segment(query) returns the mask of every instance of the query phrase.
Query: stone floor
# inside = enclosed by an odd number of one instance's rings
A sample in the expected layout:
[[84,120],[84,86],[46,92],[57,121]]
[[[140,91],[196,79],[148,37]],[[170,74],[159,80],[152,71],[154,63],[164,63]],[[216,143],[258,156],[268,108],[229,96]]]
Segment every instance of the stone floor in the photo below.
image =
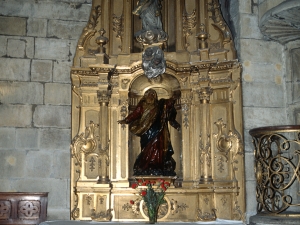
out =
[[[40,224],[41,225],[94,225],[98,224],[98,225],[102,224],[111,225],[130,225],[128,224],[137,225],[143,225],[148,223],[146,222],[98,222],[90,221],[92,222],[80,221],[47,221]],[[156,224],[161,225],[169,225],[173,224],[180,225],[184,225],[201,224],[206,225],[204,224],[215,225],[231,225],[229,224],[238,225],[243,225],[243,222],[240,221],[224,220],[217,219],[216,221],[208,222],[159,222]]]
[[249,225],[300,225],[300,215],[296,217],[282,216],[270,216],[260,215],[257,215],[250,217],[250,221]]

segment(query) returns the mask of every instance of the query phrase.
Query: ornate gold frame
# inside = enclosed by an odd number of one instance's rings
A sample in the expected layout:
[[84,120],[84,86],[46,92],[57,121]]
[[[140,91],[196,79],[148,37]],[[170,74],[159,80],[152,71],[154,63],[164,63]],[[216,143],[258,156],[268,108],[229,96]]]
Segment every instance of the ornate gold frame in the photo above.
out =
[[143,203],[133,206],[128,203],[134,198],[135,190],[130,188],[130,183],[134,179],[132,169],[135,158],[140,151],[138,138],[130,134],[126,126],[116,122],[125,117],[134,107],[147,89],[154,88],[160,97],[171,97],[174,92],[181,96],[176,102],[177,118],[182,128],[180,133],[170,130],[172,142],[175,151],[174,158],[177,163],[177,178],[167,192],[166,197],[167,204],[162,206],[159,212],[159,221],[206,221],[218,218],[238,220],[244,220],[245,206],[244,162],[242,112],[242,101],[240,81],[241,66],[236,57],[233,41],[229,30],[221,15],[218,0],[164,0],[162,12],[163,25],[170,38],[164,43],[167,72],[155,79],[149,79],[143,75],[142,62],[143,47],[133,39],[133,34],[141,27],[139,19],[131,14],[136,1],[120,0],[94,0],[89,21],[79,40],[71,74],[72,82],[72,133],[71,156],[71,218],[77,220],[120,221],[140,221],[148,219],[143,210]]

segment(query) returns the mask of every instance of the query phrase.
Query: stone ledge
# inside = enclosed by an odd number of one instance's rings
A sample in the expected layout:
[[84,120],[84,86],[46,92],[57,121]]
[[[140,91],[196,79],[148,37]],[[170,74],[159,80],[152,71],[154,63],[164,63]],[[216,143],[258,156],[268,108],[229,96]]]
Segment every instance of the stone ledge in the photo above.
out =
[[249,225],[284,225],[282,224],[289,225],[299,225],[300,223],[300,217],[291,217],[275,216],[257,215],[250,217]]

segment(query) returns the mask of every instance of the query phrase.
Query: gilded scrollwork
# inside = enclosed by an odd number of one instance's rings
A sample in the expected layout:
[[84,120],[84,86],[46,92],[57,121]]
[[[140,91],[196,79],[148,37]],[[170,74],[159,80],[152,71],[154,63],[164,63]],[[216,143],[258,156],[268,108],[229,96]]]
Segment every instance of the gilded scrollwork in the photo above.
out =
[[113,20],[112,24],[113,28],[112,28],[115,33],[116,33],[116,37],[120,39],[121,41],[121,46],[120,44],[119,48],[122,52],[122,44],[124,29],[124,22],[123,24],[124,17],[123,15],[119,16],[118,16],[114,14],[113,16]]
[[235,103],[233,97],[234,90],[235,92],[236,90],[240,85],[240,78],[238,78],[238,79],[234,81],[230,87],[229,92],[229,99]]
[[141,200],[139,198],[137,199],[134,201],[133,200],[133,204],[131,204],[127,203],[122,206],[122,209],[126,211],[130,211],[130,209],[132,213],[137,216],[138,215],[140,215],[140,204]]
[[189,105],[187,103],[183,103],[182,105],[183,117],[184,115],[183,121],[184,127],[187,129],[189,126],[189,119],[188,115],[189,111]]
[[96,213],[95,209],[92,209],[91,218],[92,220],[97,221],[111,221],[111,220],[113,216],[111,212],[114,210],[111,209],[107,209],[106,211],[102,211],[98,213]]
[[240,207],[237,200],[235,200],[234,203],[234,207],[233,209],[234,213],[233,213],[235,221],[236,220],[244,220],[244,216]]
[[181,102],[181,108],[183,115],[183,122],[182,120],[183,126],[187,129],[189,126],[189,116],[190,106],[192,99],[193,98],[191,93],[188,93],[183,96],[182,95]]
[[127,89],[128,84],[130,81],[130,79],[122,79],[121,81],[121,85],[122,89]]
[[171,199],[171,211],[172,215],[176,214],[177,213],[183,212],[183,211],[188,209],[189,208],[187,204],[183,203],[179,204],[177,200]]
[[102,13],[102,9],[100,5],[98,5],[93,8],[92,8],[89,20],[87,26],[84,28],[83,33],[81,36],[81,37],[78,42],[78,48],[81,50],[83,50],[85,44],[87,40],[88,40],[93,36],[94,36],[97,31],[96,32],[96,27],[98,23],[98,20]]
[[180,78],[180,82],[181,82],[183,86],[186,86],[188,79],[188,77],[186,76],[184,76]]
[[91,12],[89,21],[88,22],[87,28],[90,29],[95,29],[98,23],[98,19],[100,16],[102,12],[102,9],[100,5],[98,5],[94,7]]
[[217,167],[218,165],[218,170],[221,174],[224,170],[224,165],[225,167],[224,163],[225,161],[223,156],[219,156],[217,162],[218,160]]
[[204,146],[202,138],[202,136],[200,133],[199,138],[199,146],[200,158],[200,162],[201,164],[205,164],[209,167],[211,167],[211,162],[212,158],[211,157],[211,150],[210,145],[211,147],[210,138],[210,134],[207,134],[207,138],[205,146]]
[[236,132],[231,131],[231,129],[226,135],[225,132],[226,124],[224,123],[222,118],[219,119],[219,120],[215,122],[216,127],[217,125],[218,130],[218,134],[214,134],[214,136],[217,140],[217,148],[221,154],[222,153],[225,156],[228,161],[228,154],[230,151],[234,151],[237,153],[241,151],[242,145],[241,147],[242,141],[240,135]]
[[229,42],[232,40],[230,31],[223,18],[218,0],[213,0],[211,1],[213,2],[209,3],[210,7],[209,11],[211,12],[211,16],[209,17],[215,22],[211,24],[217,30],[218,30],[221,35],[222,47],[220,43],[219,49],[220,48],[222,48],[224,44]]
[[211,212],[202,212],[202,210],[200,209],[198,209],[197,219],[201,221],[215,221],[217,217],[216,214],[216,209],[212,209]]
[[[122,119],[125,119],[126,115],[127,117],[128,111],[128,99],[122,103],[122,108],[121,106],[120,112]],[[123,124],[121,125],[123,130],[127,127],[125,126],[127,125]]]
[[[238,163],[239,165],[239,156],[243,156],[244,155],[243,150],[242,139],[239,133],[235,130],[234,132],[230,130],[229,129],[228,134],[225,134],[225,132],[226,124],[224,123],[222,118],[220,118],[215,124],[218,128],[218,134],[214,134],[215,139],[216,137],[217,144],[217,148],[219,152],[226,160],[224,160],[219,158],[218,161],[218,169],[220,172],[223,171],[223,165],[224,161],[226,162],[230,161],[231,167],[234,177],[235,180],[236,178],[236,174],[239,168]],[[230,151],[231,153],[232,151],[231,159],[229,156]]]
[[192,35],[192,29],[195,28],[197,23],[196,18],[196,11],[195,9],[191,12],[193,13],[188,14],[186,11],[183,15],[183,34],[185,38],[185,48],[188,48],[190,44],[188,42],[188,37]]
[[222,204],[224,207],[227,202],[227,197],[224,195],[221,199]]
[[81,153],[87,154],[86,155],[95,151],[97,146],[97,141],[94,135],[95,131],[98,127],[99,126],[95,124],[91,121],[89,126],[86,128],[85,132],[75,136],[76,137],[72,140],[71,149],[72,157],[76,159],[76,161],[81,168],[82,164],[82,160],[80,156],[80,152]]
[[73,209],[71,211],[70,216],[71,214],[71,218],[75,220],[77,218],[79,218],[80,209],[78,207],[79,203],[78,199],[78,195],[76,183],[80,177],[80,171],[77,170],[76,173],[78,174],[77,179],[75,183],[75,186],[73,186],[73,192],[74,194],[73,199],[74,197],[73,204],[74,202]]
[[86,204],[88,205],[92,205],[93,203],[93,197],[92,196],[88,194],[86,197]]
[[206,195],[203,200],[204,200],[205,204],[208,205],[209,201],[209,199],[207,195]]

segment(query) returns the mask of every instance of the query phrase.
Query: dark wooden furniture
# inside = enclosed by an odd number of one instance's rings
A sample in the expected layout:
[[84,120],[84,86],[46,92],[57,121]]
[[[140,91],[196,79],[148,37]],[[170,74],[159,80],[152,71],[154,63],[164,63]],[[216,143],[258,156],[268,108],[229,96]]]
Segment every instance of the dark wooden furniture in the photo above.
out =
[[16,224],[14,225],[20,224],[37,225],[42,222],[46,220],[47,216],[47,211],[48,193],[41,193],[19,192],[0,192],[0,224],[10,225],[11,224]]

